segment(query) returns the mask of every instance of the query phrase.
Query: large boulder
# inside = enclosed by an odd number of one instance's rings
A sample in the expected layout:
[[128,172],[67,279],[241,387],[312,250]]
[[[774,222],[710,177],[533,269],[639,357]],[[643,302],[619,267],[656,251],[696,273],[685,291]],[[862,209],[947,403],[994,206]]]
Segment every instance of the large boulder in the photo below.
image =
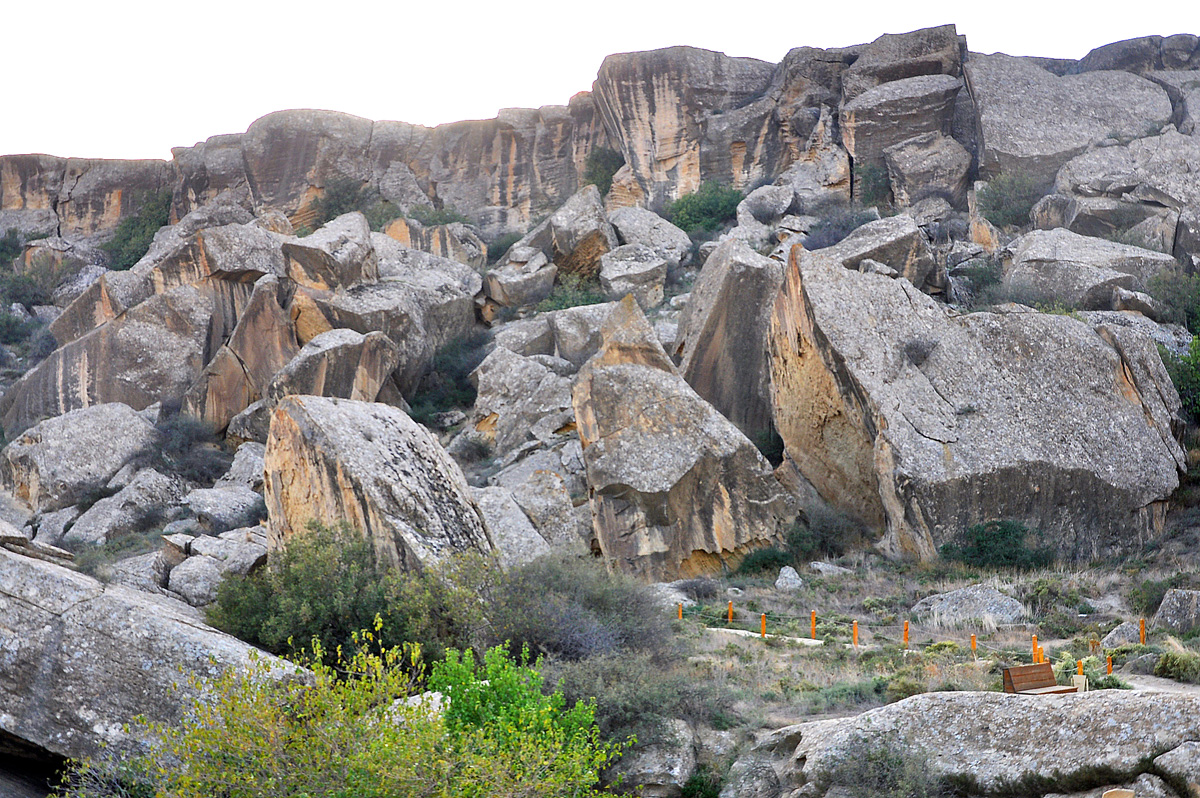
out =
[[485,520],[496,549],[497,556],[502,567],[514,567],[531,561],[550,552],[550,547],[515,499],[511,491],[501,487],[489,487],[471,490],[474,501]]
[[682,265],[686,265],[690,257],[691,241],[687,233],[662,217],[646,209],[635,207],[621,207],[609,214],[609,220],[613,226],[622,244],[637,244],[648,247],[661,257],[667,261],[669,269],[673,271]]
[[492,543],[460,469],[431,434],[398,409],[387,405],[321,397],[293,396],[283,398],[273,412],[264,463],[264,481],[270,542],[277,549],[311,521],[332,525],[345,521],[363,533],[384,561],[406,570],[418,570],[459,550],[491,550]]
[[540,249],[530,246],[513,246],[508,252],[503,262],[487,272],[485,278],[485,293],[492,302],[504,307],[519,307],[533,304],[549,296],[553,289],[558,269]]
[[1000,174],[1021,175],[1047,187],[1064,163],[1105,139],[1126,140],[1156,134],[1171,120],[1172,107],[1165,90],[1147,80],[1125,72],[1093,72],[1059,77],[1027,61],[1002,54],[986,55],[972,53],[964,65],[968,87],[976,105],[981,149],[979,161],[982,176],[990,178]]
[[917,602],[911,609],[911,615],[923,618],[930,618],[939,625],[950,626],[972,621],[990,620],[995,623],[1009,624],[1018,622],[1025,614],[1025,609],[1019,601],[1001,593],[994,587],[983,585],[973,585],[968,587],[927,597]]
[[850,101],[872,88],[884,83],[924,75],[960,76],[962,61],[962,46],[955,27],[951,24],[899,34],[885,34],[869,44],[858,47],[858,57],[844,73],[841,80],[844,100]]
[[770,371],[766,343],[773,303],[783,281],[783,265],[756,253],[740,241],[728,240],[711,253],[693,287],[689,300],[680,317],[677,336],[680,373],[697,393],[751,438],[771,430],[771,410],[769,390]]
[[824,499],[882,533],[878,546],[892,556],[934,557],[938,547],[975,523],[997,518],[1011,519],[1042,531],[1062,555],[1088,559],[1161,531],[1167,503],[1185,463],[1174,432],[1180,401],[1151,341],[1127,327],[1092,326],[1069,317],[1020,311],[953,314],[904,280],[849,270],[822,254],[795,248],[774,313],[770,340],[775,423],[791,458]]
[[1138,74],[1145,75],[1155,70],[1172,69],[1200,68],[1200,38],[1190,34],[1180,34],[1166,37],[1154,35],[1114,42],[1093,49],[1078,62],[1074,71],[1083,72],[1102,70],[1122,70]]
[[856,165],[884,168],[884,152],[887,148],[922,134],[950,135],[955,99],[962,86],[962,80],[948,75],[936,74],[909,78],[886,83],[867,90],[842,106],[840,119],[843,143]]
[[810,794],[836,796],[860,770],[855,762],[882,746],[891,746],[927,762],[929,776],[972,781],[974,794],[990,794],[1012,784],[1037,779],[1042,793],[1074,793],[1081,778],[1093,784],[1097,774],[1107,772],[1120,784],[1122,775],[1144,773],[1147,760],[1181,748],[1200,734],[1200,698],[1187,694],[1107,690],[1076,694],[1038,696],[1018,701],[1000,692],[939,692],[920,695],[849,718],[805,723],[775,732],[751,756],[771,758],[780,774],[784,794],[801,785],[822,785]]
[[486,266],[489,249],[474,229],[460,222],[426,227],[410,219],[400,217],[387,225],[383,232],[406,247],[423,251],[459,262],[476,269]]
[[148,468],[139,471],[130,482],[113,495],[99,500],[77,518],[62,539],[67,542],[100,545],[126,534],[148,530],[165,522],[166,509],[175,504],[181,494],[180,482]]
[[884,151],[889,183],[896,206],[907,207],[926,197],[937,196],[945,198],[952,206],[961,208],[965,203],[972,158],[965,148],[952,138],[936,133],[926,133],[887,147]]
[[334,329],[313,338],[273,377],[265,393],[272,403],[288,395],[332,396],[373,403],[397,364],[400,356],[397,346],[382,332],[372,332],[365,335],[346,329]]
[[1154,626],[1168,629],[1179,634],[1186,634],[1200,627],[1200,590],[1170,589],[1166,593],[1154,619]]
[[939,266],[925,236],[912,216],[903,214],[869,222],[856,229],[835,245],[821,250],[823,256],[834,260],[849,269],[863,270],[864,261],[873,261],[891,269],[917,287],[931,293],[943,291],[947,283],[946,273]]
[[780,539],[787,521],[783,494],[768,465],[751,442],[698,395],[679,374],[631,297],[618,304],[603,328],[601,349],[580,371],[573,393],[573,403],[587,471],[593,526],[601,550],[612,566],[651,581],[668,581],[685,576],[713,572],[735,564],[747,552]]
[[668,269],[668,261],[652,249],[643,245],[627,244],[616,248],[602,256],[599,277],[601,288],[607,298],[612,301],[619,300],[630,293],[645,311],[662,304],[664,296],[664,284]]
[[1174,268],[1177,262],[1169,255],[1137,247],[1079,235],[1062,228],[1051,230],[1035,230],[1013,241],[1004,251],[1005,266],[1003,284],[1015,301],[1060,303],[1068,307],[1090,310],[1114,310],[1114,292],[1118,289],[1144,291],[1150,279],[1161,271]]
[[287,260],[288,275],[298,284],[311,289],[329,290],[365,282],[373,282],[378,276],[378,262],[374,248],[371,243],[371,231],[366,219],[361,213],[353,212],[334,219],[309,236],[290,240],[283,244],[283,253]]
[[128,406],[116,402],[77,410],[41,422],[7,445],[0,454],[0,476],[6,489],[37,513],[50,512],[71,506],[103,486],[134,457],[159,444],[154,426]]
[[505,455],[534,441],[549,446],[568,430],[573,430],[574,414],[571,403],[571,379],[557,372],[543,361],[546,356],[524,357],[498,346],[482,362],[472,375],[477,385],[477,397],[474,407],[473,426],[499,455]]
[[538,270],[532,264],[541,263],[535,258],[525,258],[529,249],[539,251],[555,265],[559,274],[577,274],[583,277],[593,277],[598,274],[601,256],[619,246],[616,232],[608,220],[598,189],[593,185],[588,185],[567,200],[563,205],[511,247],[499,270],[518,263],[527,263],[523,271],[533,276]]
[[155,723],[177,723],[185,706],[199,694],[187,676],[214,677],[231,667],[248,668],[252,657],[268,657],[250,646],[204,625],[200,616],[184,603],[117,585],[104,585],[74,570],[0,549],[0,625],[4,639],[4,666],[0,671],[0,730],[61,756],[80,757],[98,754],[104,746],[116,754],[135,749],[138,742],[127,730],[131,719],[140,715]]

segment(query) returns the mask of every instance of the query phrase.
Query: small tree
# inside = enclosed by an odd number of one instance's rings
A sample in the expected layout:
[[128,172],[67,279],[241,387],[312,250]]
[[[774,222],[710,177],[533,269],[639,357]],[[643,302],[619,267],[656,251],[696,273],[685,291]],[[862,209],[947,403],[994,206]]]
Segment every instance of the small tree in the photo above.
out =
[[736,216],[737,207],[744,195],[738,190],[710,181],[702,184],[696,192],[681,197],[668,205],[665,212],[672,222],[689,234],[700,231],[714,231]]

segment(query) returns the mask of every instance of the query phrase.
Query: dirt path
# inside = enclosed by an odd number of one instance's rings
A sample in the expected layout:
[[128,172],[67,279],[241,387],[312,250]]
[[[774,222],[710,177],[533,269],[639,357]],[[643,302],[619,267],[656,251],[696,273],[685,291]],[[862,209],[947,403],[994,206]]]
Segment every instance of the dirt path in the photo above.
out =
[[1128,683],[1136,690],[1150,692],[1179,693],[1200,696],[1200,685],[1186,684],[1167,679],[1146,675],[1129,674],[1117,674],[1122,680]]

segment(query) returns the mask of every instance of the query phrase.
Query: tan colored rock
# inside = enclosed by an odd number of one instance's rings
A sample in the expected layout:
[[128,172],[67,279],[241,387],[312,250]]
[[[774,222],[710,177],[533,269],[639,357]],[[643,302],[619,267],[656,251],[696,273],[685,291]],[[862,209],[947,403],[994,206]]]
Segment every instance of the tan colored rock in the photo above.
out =
[[843,144],[856,165],[884,168],[884,152],[887,148],[923,134],[931,133],[948,136],[951,130],[955,98],[962,87],[962,80],[948,75],[939,74],[908,78],[882,84],[864,92],[842,106],[840,118]]
[[488,258],[488,247],[472,228],[460,223],[425,227],[412,220],[400,217],[387,225],[383,232],[406,247],[419,250],[462,263],[477,269],[486,266]]
[[331,290],[366,282],[374,282],[378,277],[378,262],[371,240],[371,231],[362,213],[353,212],[334,219],[309,236],[288,241],[283,244],[283,252],[287,262],[288,276],[299,285],[316,290]]
[[472,420],[474,429],[494,446],[494,451],[501,456],[535,441],[549,446],[574,429],[574,413],[571,403],[571,378],[560,375],[533,357],[522,357],[502,347],[496,347],[472,374],[478,390]]
[[790,457],[825,500],[882,533],[878,546],[892,556],[933,557],[938,547],[972,524],[996,518],[1017,520],[1046,533],[1046,541],[1067,557],[1092,558],[1161,531],[1166,504],[1184,461],[1173,431],[1179,401],[1150,340],[1127,328],[1093,327],[1068,317],[1026,312],[953,314],[904,281],[848,270],[820,254],[796,248],[774,314],[770,343],[775,422]]
[[757,448],[695,393],[680,376],[631,297],[619,302],[603,329],[601,350],[581,369],[572,397],[587,470],[593,525],[601,551],[612,566],[652,582],[717,571],[735,564],[746,552],[777,540],[785,526],[783,493]]
[[677,336],[680,374],[697,393],[751,438],[771,429],[770,369],[766,343],[774,301],[783,281],[783,264],[757,254],[740,242],[731,240],[722,243],[707,259],[694,285],[688,302],[681,314]]
[[384,333],[374,332],[364,335],[345,329],[336,329],[320,335],[308,342],[273,378],[264,394],[274,403],[289,395],[331,396],[366,402],[375,402],[385,381],[389,378],[399,359],[399,349]]
[[460,470],[431,434],[398,409],[385,405],[329,398],[286,396],[273,411],[264,464],[270,546],[278,548],[311,520],[330,525],[345,521],[368,538],[383,561],[406,570],[418,570],[459,550],[491,550],[492,543]]

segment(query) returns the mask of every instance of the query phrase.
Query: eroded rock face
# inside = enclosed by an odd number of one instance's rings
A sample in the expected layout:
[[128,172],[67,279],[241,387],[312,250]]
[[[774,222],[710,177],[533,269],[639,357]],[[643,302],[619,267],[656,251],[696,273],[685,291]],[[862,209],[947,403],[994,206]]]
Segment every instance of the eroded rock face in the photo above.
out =
[[1179,400],[1150,341],[1127,328],[1093,327],[1068,317],[1027,312],[981,313],[953,316],[906,281],[848,270],[820,254],[796,248],[774,314],[770,341],[775,422],[789,454],[804,475],[828,502],[884,533],[878,545],[888,555],[926,557],[966,527],[993,518],[1013,519],[1042,530],[1063,555],[1089,558],[1157,533],[1184,460],[1173,433]]
[[844,100],[850,101],[872,88],[883,83],[927,75],[947,75],[957,77],[961,72],[962,46],[954,25],[946,25],[900,34],[885,34],[869,44],[859,47],[859,56],[841,78]]
[[864,92],[841,107],[841,125],[843,144],[857,164],[884,167],[884,152],[887,148],[923,134],[931,133],[949,136],[951,129],[955,98],[962,86],[961,79],[940,74],[916,77],[885,83]]
[[273,412],[264,462],[264,484],[271,546],[278,548],[312,519],[330,526],[344,521],[367,536],[385,562],[407,570],[416,570],[455,552],[470,549],[488,551],[493,545],[459,468],[431,434],[398,409],[386,405],[309,396],[284,397]]
[[399,349],[384,333],[374,332],[364,335],[345,329],[335,329],[317,336],[307,343],[289,363],[275,375],[265,393],[273,403],[286,395],[332,396],[373,403],[399,360]]
[[459,262],[476,269],[487,265],[488,247],[470,227],[461,223],[425,227],[411,220],[401,217],[389,224],[383,232],[408,248],[423,251]]
[[669,270],[674,270],[687,263],[691,248],[691,240],[685,232],[670,222],[649,210],[635,207],[623,207],[615,210],[609,215],[609,220],[614,227],[622,244],[636,244],[648,247],[667,261]]
[[473,427],[492,444],[498,454],[507,454],[533,441],[546,445],[554,442],[568,429],[573,430],[574,417],[571,402],[571,379],[560,374],[533,357],[524,357],[498,346],[480,365],[474,373],[478,394],[474,409]]
[[981,174],[989,178],[999,174],[1025,175],[1041,185],[1049,185],[1063,164],[1111,135],[1120,141],[1156,134],[1171,120],[1172,106],[1165,91],[1149,81],[1125,72],[1095,72],[1059,77],[1027,61],[1002,54],[986,55],[972,53],[964,65],[967,83],[976,104],[981,145],[980,160]]
[[1025,615],[1025,609],[1018,600],[1003,594],[993,587],[982,585],[973,585],[969,587],[927,597],[916,603],[911,610],[912,615],[931,617],[935,623],[947,626],[969,621],[989,619],[997,623],[1015,623]]
[[952,206],[961,208],[965,204],[969,173],[972,161],[971,155],[954,139],[935,133],[927,133],[888,147],[884,151],[890,185],[895,203],[901,207],[907,207],[925,197],[936,196],[945,198]]
[[723,243],[710,255],[694,285],[688,302],[681,315],[677,334],[680,372],[695,391],[750,438],[771,429],[771,408],[769,390],[770,369],[766,343],[772,307],[783,280],[783,264],[757,254],[741,242],[730,240]]
[[299,285],[316,290],[329,290],[365,282],[374,282],[378,276],[378,262],[374,248],[371,243],[371,231],[364,216],[359,212],[346,214],[328,223],[311,235],[284,242],[282,249],[287,261],[288,276]]
[[104,585],[76,571],[0,549],[0,625],[5,641],[5,666],[0,672],[0,729],[63,756],[80,757],[96,754],[105,743],[117,753],[133,748],[136,742],[122,730],[136,715],[145,715],[151,722],[168,723],[178,721],[182,707],[195,695],[184,674],[215,676],[230,667],[248,667],[252,647],[206,626],[199,615],[184,603],[117,585]]
[[1161,605],[1154,618],[1154,625],[1164,627],[1177,633],[1184,634],[1200,627],[1200,590],[1169,589],[1166,594]]
[[912,216],[902,214],[870,222],[856,229],[835,245],[821,250],[822,256],[836,261],[846,268],[862,271],[864,262],[872,261],[888,268],[923,290],[933,293],[943,290],[947,282],[945,272],[940,269],[927,240]]
[[587,471],[593,526],[601,550],[612,566],[654,582],[716,571],[733,564],[750,549],[770,544],[783,533],[786,513],[782,491],[757,449],[736,428],[699,397],[679,375],[632,298],[621,301],[603,327],[601,350],[581,369],[573,391],[573,403]]

